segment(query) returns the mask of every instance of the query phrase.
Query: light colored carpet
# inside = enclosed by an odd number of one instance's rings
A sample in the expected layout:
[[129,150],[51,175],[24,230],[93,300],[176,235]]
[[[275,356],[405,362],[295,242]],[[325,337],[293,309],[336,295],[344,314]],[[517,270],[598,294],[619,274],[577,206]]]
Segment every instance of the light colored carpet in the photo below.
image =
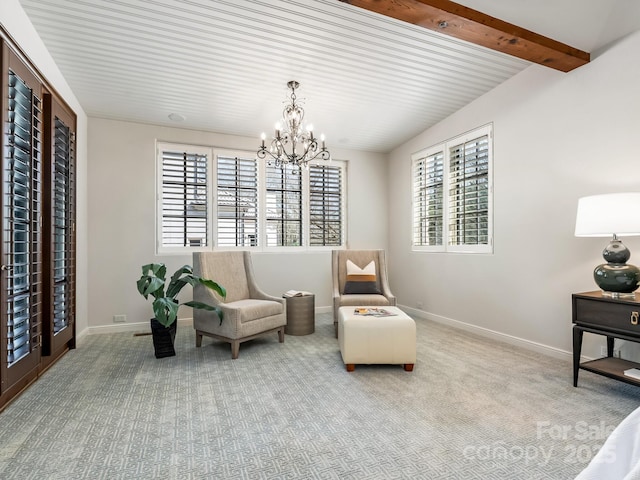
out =
[[578,388],[572,387],[571,364],[426,321],[418,320],[418,358],[414,372],[405,372],[401,366],[357,366],[354,373],[347,373],[341,360],[330,314],[317,315],[315,333],[307,336],[287,336],[284,344],[277,343],[277,334],[240,345],[240,359],[231,361],[229,345],[207,339],[201,349],[196,349],[192,328],[178,326],[177,357],[155,360],[150,336],[119,334],[89,336],[77,350],[71,351],[0,415],[0,477],[5,479],[402,479],[571,479],[581,471],[614,427],[639,404],[640,389],[582,371]]

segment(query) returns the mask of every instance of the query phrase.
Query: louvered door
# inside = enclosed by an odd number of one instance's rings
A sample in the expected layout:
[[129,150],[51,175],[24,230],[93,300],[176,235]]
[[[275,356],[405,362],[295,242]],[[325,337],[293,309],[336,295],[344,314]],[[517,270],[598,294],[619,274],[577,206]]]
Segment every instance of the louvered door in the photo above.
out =
[[46,184],[44,192],[44,283],[45,300],[43,311],[43,355],[55,357],[73,345],[75,337],[75,119],[72,113],[51,94],[45,92],[45,160],[44,164]]
[[21,388],[38,369],[41,353],[42,286],[42,237],[41,233],[42,185],[42,117],[41,85],[36,77],[7,46],[3,44],[3,110],[4,124],[2,168],[2,231],[0,283],[2,287],[0,298],[2,308],[0,312],[1,337],[0,356],[1,365],[0,376],[1,385],[0,394],[12,389]]

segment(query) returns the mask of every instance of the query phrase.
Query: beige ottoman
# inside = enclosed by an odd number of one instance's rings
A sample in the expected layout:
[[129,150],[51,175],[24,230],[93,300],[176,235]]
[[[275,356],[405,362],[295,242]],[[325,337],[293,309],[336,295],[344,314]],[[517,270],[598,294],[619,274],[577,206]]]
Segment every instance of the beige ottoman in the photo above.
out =
[[355,309],[364,307],[340,307],[338,318],[338,338],[340,351],[348,372],[355,371],[355,364],[403,364],[406,371],[412,371],[416,360],[416,326],[414,321],[397,307],[386,306],[381,308],[393,314],[392,316],[379,317],[359,315],[355,315]]

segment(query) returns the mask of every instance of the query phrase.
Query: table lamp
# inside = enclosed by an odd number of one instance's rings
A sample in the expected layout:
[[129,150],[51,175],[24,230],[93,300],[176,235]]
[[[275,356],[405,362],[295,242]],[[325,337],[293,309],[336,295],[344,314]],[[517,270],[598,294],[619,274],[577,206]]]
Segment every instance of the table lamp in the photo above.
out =
[[594,279],[605,295],[617,298],[635,297],[635,290],[639,287],[640,277],[640,271],[637,267],[626,263],[630,256],[630,252],[618,237],[640,235],[640,193],[618,193],[589,196],[580,198],[578,204],[575,231],[575,237],[613,237],[603,251],[602,255],[607,263],[599,265],[594,269]]

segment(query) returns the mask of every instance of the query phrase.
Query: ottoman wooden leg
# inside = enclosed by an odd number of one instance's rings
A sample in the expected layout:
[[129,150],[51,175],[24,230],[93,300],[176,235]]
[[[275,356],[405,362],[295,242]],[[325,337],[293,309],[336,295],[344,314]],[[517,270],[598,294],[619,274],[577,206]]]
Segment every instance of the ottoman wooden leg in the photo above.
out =
[[355,364],[346,364],[346,370],[349,372],[353,372],[355,369]]
[[408,372],[412,372],[414,367],[414,364],[404,364],[404,370]]

